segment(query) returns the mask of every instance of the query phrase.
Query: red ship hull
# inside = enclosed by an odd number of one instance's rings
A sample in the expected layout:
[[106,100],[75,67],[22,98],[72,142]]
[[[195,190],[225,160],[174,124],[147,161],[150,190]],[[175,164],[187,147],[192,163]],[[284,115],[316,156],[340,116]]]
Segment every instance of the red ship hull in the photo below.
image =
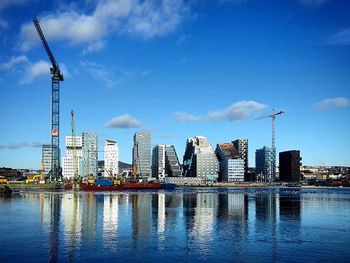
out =
[[106,186],[92,185],[82,184],[81,186],[81,190],[88,191],[114,191],[131,190],[150,189],[161,189],[161,184],[157,183],[131,183],[129,184],[125,184],[121,186]]

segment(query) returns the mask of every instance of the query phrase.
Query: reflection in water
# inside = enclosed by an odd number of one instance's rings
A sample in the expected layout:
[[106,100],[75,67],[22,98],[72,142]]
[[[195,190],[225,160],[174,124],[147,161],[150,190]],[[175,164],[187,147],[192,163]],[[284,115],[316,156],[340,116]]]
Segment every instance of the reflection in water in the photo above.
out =
[[79,197],[78,193],[69,193],[62,196],[62,202],[61,211],[64,227],[64,238],[67,245],[68,251],[68,261],[71,262],[73,261],[73,258],[76,247],[80,245],[81,238],[82,232],[82,216]]
[[118,195],[106,195],[105,197],[104,195],[103,212],[103,236],[104,242],[107,247],[113,251],[116,251],[117,247],[118,219],[119,209],[118,205],[119,197]]
[[[307,251],[318,251],[314,244],[307,241],[310,235],[326,234],[331,225],[341,229],[323,243],[322,252],[330,241],[339,240],[338,244],[329,249],[330,253],[345,244],[349,244],[350,228],[348,221],[350,210],[350,200],[349,196],[340,198],[335,193],[306,194],[296,191],[272,189],[202,190],[187,190],[168,191],[150,191],[118,193],[86,193],[82,192],[38,193],[24,193],[17,197],[23,203],[30,202],[40,213],[36,219],[40,228],[37,232],[42,232],[39,241],[48,247],[39,247],[46,252],[40,255],[44,261],[57,262],[66,262],[83,261],[96,262],[107,255],[111,257],[107,261],[114,259],[122,259],[126,261],[140,260],[153,261],[159,256],[174,262],[177,258],[185,257],[183,261],[214,261],[219,258],[229,261],[252,261],[257,258],[262,261],[275,262],[285,261],[280,254],[289,250],[296,254],[301,245],[309,247]],[[317,232],[310,226],[323,220],[332,220],[334,213],[344,213],[336,219],[342,222],[328,225]],[[0,210],[4,216],[3,207],[12,207],[1,204],[11,203],[15,200],[1,198],[0,202]],[[319,214],[318,221],[312,218],[314,212]],[[308,255],[301,250],[298,257]],[[331,217],[324,212],[332,211]],[[127,256],[139,254],[137,258]],[[32,218],[23,223],[33,222]],[[0,241],[5,239],[0,234]],[[336,206],[343,209],[334,210]],[[1,249],[6,252],[6,246]],[[15,240],[22,240],[19,236]],[[305,220],[310,220],[307,225]]]

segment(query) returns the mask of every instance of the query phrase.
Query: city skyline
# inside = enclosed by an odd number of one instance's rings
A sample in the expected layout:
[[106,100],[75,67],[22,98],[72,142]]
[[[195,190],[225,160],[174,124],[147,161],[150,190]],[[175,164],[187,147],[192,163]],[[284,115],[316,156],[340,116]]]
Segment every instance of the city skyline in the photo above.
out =
[[117,140],[119,148],[119,160],[132,163],[133,133],[142,130],[151,130],[151,148],[158,144],[174,144],[180,159],[184,154],[186,139],[200,135],[206,136],[214,149],[217,143],[227,143],[239,138],[249,139],[249,166],[254,166],[254,151],[265,146],[271,147],[271,121],[267,119],[258,121],[253,119],[270,113],[272,108],[285,111],[276,121],[276,152],[299,149],[305,165],[339,165],[350,166],[350,124],[346,121],[349,116],[350,44],[349,2],[338,0],[321,1],[311,0],[279,1],[213,1],[202,3],[195,1],[162,1],[157,5],[155,1],[79,1],[75,3],[62,0],[42,4],[42,0],[0,2],[0,45],[3,51],[0,55],[0,92],[2,100],[0,107],[2,128],[0,132],[0,166],[19,168],[41,168],[41,146],[50,142],[50,102],[51,84],[48,61],[31,21],[34,16],[38,17],[51,48],[65,76],[65,80],[61,83],[61,155],[65,136],[71,135],[70,111],[74,109],[77,135],[84,131],[96,131],[99,141],[98,148],[102,149],[105,138]]

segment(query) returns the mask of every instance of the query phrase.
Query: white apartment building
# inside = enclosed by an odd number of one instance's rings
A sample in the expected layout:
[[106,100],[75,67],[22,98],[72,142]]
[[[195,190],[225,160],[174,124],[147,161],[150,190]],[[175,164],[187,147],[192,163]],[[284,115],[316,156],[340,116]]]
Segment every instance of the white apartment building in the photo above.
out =
[[119,168],[118,165],[119,158],[118,151],[118,145],[116,141],[110,140],[105,140],[104,149],[104,176],[108,177],[111,176],[116,176],[118,173]]

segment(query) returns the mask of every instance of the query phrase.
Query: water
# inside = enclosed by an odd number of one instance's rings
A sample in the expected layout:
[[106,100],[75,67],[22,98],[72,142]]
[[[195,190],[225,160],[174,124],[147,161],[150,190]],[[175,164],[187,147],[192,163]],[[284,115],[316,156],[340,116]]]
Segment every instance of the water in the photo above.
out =
[[309,262],[349,262],[350,250],[350,190],[308,189],[297,190],[283,189],[207,189],[181,189],[174,191],[151,191],[112,193],[36,192],[21,192],[8,197],[0,196],[0,262],[156,262]]

